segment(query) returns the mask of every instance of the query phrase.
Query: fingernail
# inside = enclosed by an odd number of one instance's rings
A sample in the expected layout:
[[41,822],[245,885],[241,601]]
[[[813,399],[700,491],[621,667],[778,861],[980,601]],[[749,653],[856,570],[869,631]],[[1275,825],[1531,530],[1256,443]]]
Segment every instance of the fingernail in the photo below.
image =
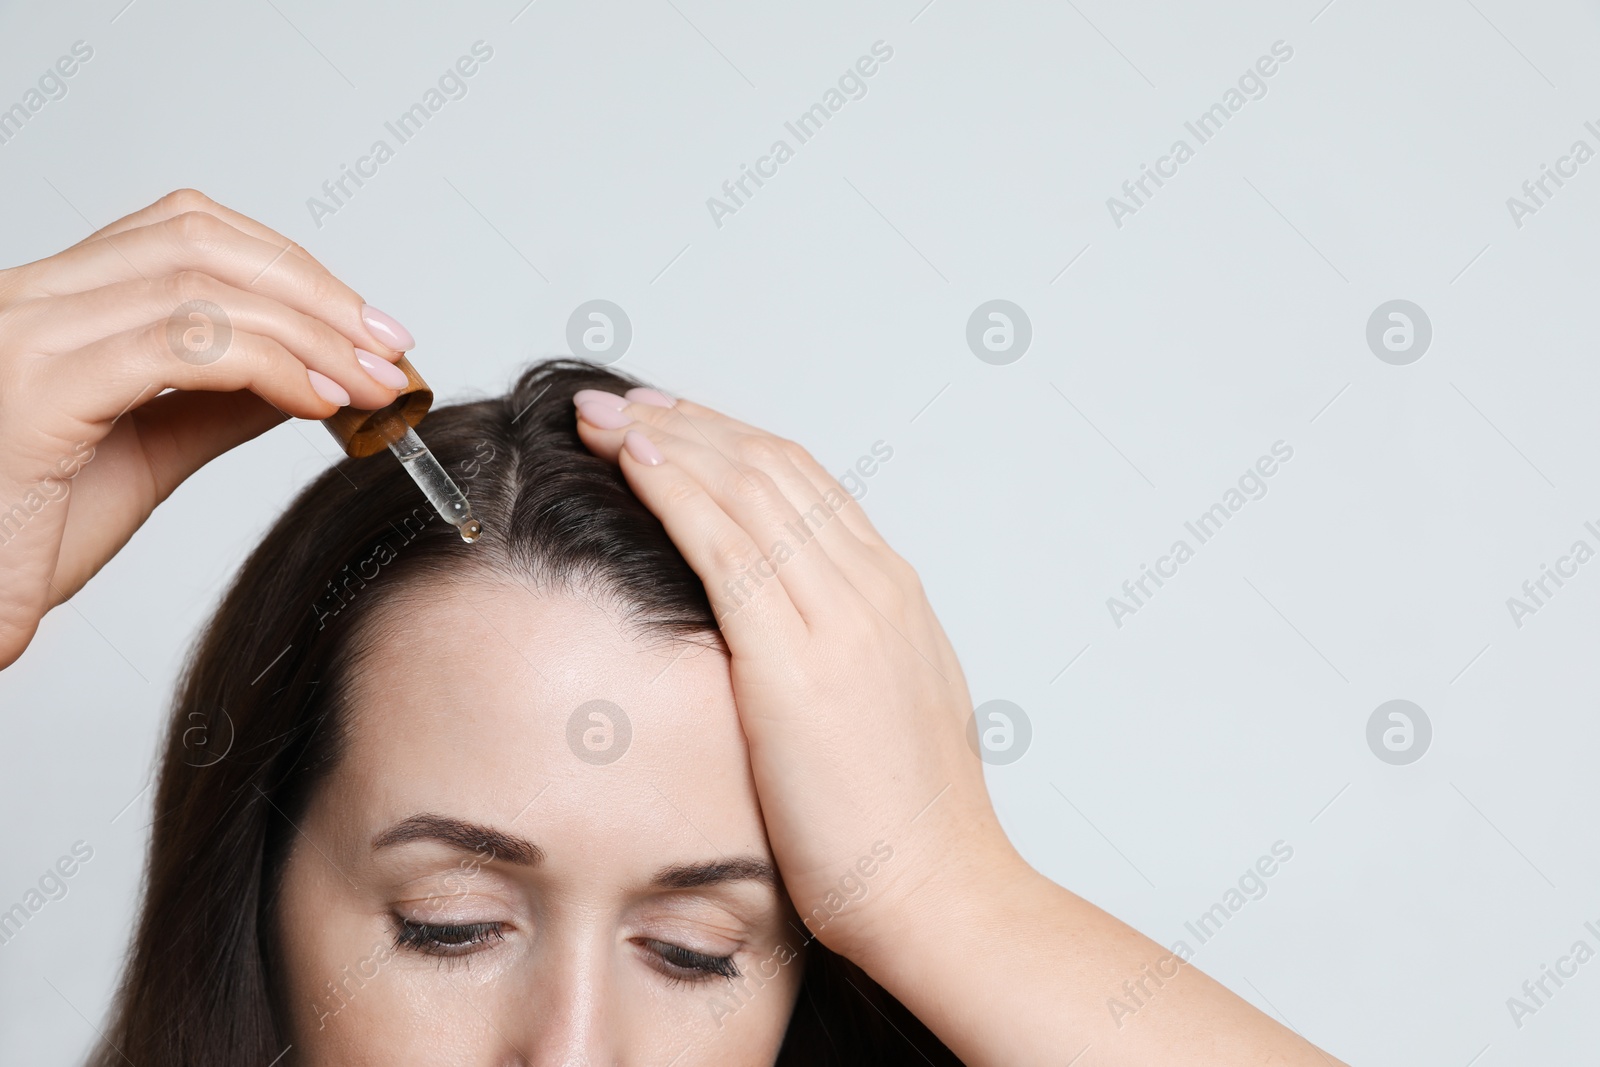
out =
[[635,387],[627,391],[624,395],[627,400],[636,403],[641,403],[660,407],[669,408],[675,406],[675,400],[663,393],[653,388],[647,387]]
[[397,366],[374,354],[360,349],[355,349],[358,362],[378,384],[394,389],[403,389],[408,383],[407,374]]
[[574,393],[573,397],[574,403],[580,406],[587,402],[602,405],[618,411],[622,410],[628,402],[621,396],[607,391],[595,389],[581,389]]
[[415,344],[414,338],[408,330],[390,315],[370,305],[364,304],[361,310],[362,321],[380,341],[392,348],[401,351],[409,351]]
[[308,377],[313,388],[321,397],[341,407],[349,405],[351,399],[346,390],[333,380],[325,375],[313,369],[308,369]]
[[578,414],[586,421],[599,428],[614,429],[629,425],[634,421],[620,411],[594,402],[583,402],[578,405]]
[[636,430],[630,430],[625,434],[623,443],[628,452],[638,461],[647,465],[658,465],[664,462],[664,457],[655,444],[644,434]]

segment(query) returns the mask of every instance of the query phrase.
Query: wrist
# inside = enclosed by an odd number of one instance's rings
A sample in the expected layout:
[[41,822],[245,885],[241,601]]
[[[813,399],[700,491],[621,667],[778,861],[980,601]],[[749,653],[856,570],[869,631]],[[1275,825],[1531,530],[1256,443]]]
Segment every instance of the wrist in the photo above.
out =
[[998,924],[1009,924],[1028,911],[1025,902],[1043,879],[1013,847],[991,815],[963,833],[933,833],[896,842],[893,858],[884,863],[881,881],[846,920],[815,932],[826,946],[852,960],[887,987],[897,974],[915,975],[922,964],[947,954],[964,939],[978,938]]

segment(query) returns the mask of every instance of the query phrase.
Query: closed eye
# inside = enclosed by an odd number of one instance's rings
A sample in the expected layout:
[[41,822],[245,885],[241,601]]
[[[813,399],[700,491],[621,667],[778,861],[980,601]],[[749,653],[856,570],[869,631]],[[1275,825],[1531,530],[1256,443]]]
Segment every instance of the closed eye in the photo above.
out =
[[709,955],[666,942],[645,938],[637,942],[647,950],[653,966],[675,983],[680,981],[701,982],[717,977],[732,979],[741,975],[732,955],[720,956]]
[[481,922],[461,924],[436,924],[416,922],[397,915],[397,923],[395,947],[438,956],[460,956],[479,951],[504,938],[504,922]]

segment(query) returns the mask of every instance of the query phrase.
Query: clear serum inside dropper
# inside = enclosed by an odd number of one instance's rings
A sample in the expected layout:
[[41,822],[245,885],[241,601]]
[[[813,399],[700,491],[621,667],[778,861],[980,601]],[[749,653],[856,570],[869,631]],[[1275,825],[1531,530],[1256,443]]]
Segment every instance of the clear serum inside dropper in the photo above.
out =
[[467,499],[414,430],[400,414],[386,410],[376,418],[373,424],[440,516],[457,528],[464,542],[475,542],[483,532],[481,524],[472,514]]

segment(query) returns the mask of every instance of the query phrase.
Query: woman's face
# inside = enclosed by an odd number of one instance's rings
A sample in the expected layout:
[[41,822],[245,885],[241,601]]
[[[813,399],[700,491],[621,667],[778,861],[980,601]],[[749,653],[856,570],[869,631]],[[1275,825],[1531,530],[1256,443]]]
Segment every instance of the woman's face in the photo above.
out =
[[648,646],[626,637],[612,614],[580,598],[537,598],[515,582],[444,582],[394,605],[368,624],[376,646],[357,664],[345,754],[311,801],[288,855],[277,912],[280,967],[296,1062],[309,1065],[768,1065],[774,1060],[792,1010],[803,968],[801,929],[775,875],[733,700],[726,656],[686,644]]

